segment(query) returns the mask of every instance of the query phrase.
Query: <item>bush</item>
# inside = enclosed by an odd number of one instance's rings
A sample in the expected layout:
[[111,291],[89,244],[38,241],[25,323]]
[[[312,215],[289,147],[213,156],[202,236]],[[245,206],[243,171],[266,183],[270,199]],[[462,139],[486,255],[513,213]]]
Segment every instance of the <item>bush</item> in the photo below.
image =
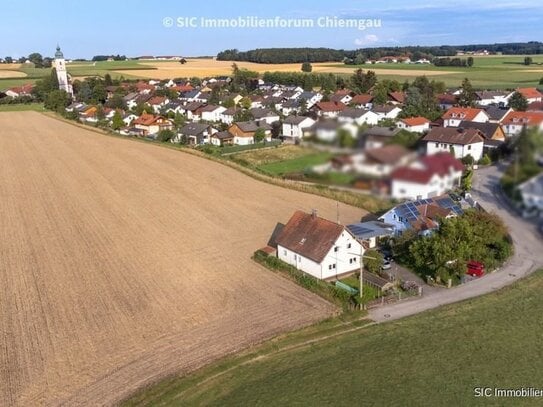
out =
[[491,164],[492,162],[492,161],[488,154],[485,154],[481,159],[479,162],[480,165],[487,166]]

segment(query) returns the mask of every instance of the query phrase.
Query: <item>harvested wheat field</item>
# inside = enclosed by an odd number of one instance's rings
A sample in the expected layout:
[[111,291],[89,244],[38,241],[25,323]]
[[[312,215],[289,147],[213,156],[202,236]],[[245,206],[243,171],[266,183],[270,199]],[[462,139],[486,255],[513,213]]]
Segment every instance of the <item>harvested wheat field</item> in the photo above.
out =
[[[171,373],[186,372],[274,335],[313,322],[334,312],[332,305],[250,261],[251,252],[264,244],[277,221],[286,222],[294,210],[317,208],[323,216],[335,219],[336,203],[329,200],[258,182],[232,169],[198,157],[143,143],[105,136],[32,112],[0,113],[0,405],[112,405],[148,383]],[[362,211],[341,205],[342,222],[358,220]]]
[[[232,74],[232,67],[233,61],[220,61],[213,58],[188,58],[186,64],[181,64],[177,61],[164,61],[140,62],[140,65],[154,68],[148,70],[144,69],[132,70],[117,70],[116,73],[124,75],[137,75],[141,77],[160,79],[169,79],[179,77],[202,77],[228,75]],[[241,61],[236,62],[239,67],[262,73],[267,71],[274,72],[301,72],[301,63],[279,64],[264,64]],[[456,73],[452,71],[430,71],[422,69],[418,70],[369,68],[377,74],[410,76],[415,75],[444,75]],[[347,74],[352,74],[356,68],[350,67],[334,62],[325,62],[323,63],[312,63],[313,72],[324,73]]]

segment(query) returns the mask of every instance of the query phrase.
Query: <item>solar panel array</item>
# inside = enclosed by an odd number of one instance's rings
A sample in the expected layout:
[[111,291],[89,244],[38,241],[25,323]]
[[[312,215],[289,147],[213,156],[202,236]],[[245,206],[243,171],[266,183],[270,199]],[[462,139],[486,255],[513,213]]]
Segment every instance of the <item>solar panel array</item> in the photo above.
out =
[[398,206],[396,209],[396,214],[400,217],[408,222],[410,222],[417,219],[420,214],[416,207],[423,205],[431,204],[435,202],[437,204],[441,207],[452,210],[456,215],[461,215],[463,212],[460,206],[456,203],[449,197],[445,197],[434,200],[433,198],[426,199],[422,199],[415,201],[411,202],[407,202]]
[[372,230],[366,227],[361,226],[359,225],[355,224],[353,225],[348,225],[347,227],[355,236],[359,236],[363,235],[372,231]]
[[449,197],[445,197],[437,200],[436,201],[437,204],[446,209],[451,209],[455,214],[459,215],[463,214],[463,211],[460,206]]

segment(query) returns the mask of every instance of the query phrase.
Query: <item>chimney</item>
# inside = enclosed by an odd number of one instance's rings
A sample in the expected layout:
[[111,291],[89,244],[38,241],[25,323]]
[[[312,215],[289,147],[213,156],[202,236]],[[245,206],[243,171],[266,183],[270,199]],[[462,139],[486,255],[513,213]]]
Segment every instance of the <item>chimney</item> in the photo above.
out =
[[317,209],[312,209],[311,215],[313,219],[316,219],[317,217]]

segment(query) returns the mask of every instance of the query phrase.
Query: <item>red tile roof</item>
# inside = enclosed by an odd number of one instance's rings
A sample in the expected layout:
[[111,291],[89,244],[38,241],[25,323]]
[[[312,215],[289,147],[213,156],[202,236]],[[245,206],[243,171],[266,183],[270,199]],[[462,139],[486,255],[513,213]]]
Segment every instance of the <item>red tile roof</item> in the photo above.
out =
[[144,112],[141,116],[134,120],[133,123],[134,125],[138,124],[140,125],[149,126],[153,124],[159,120],[164,119],[162,116],[155,116],[155,115]]
[[312,214],[308,214],[301,211],[296,211],[285,226],[277,238],[277,244],[316,262],[321,263],[333,246],[341,234],[345,230],[344,226],[322,218]]
[[418,126],[431,123],[430,122],[430,120],[429,120],[424,117],[419,116],[417,117],[411,117],[400,120],[409,126]]
[[537,98],[542,98],[543,96],[536,88],[517,88],[516,91],[522,94],[526,99]]
[[147,102],[151,105],[159,105],[163,104],[166,100],[166,97],[162,96],[156,96],[154,97],[153,97]]
[[329,101],[331,102],[320,102],[316,104],[316,108],[322,111],[327,112],[343,111],[347,106],[341,102],[335,102]]
[[9,88],[8,90],[18,94],[30,94],[32,91],[35,85],[33,84],[26,84],[21,86]]
[[360,105],[364,105],[371,102],[372,101],[374,97],[372,95],[368,94],[358,94],[360,95],[356,95],[352,98],[351,103]]
[[389,96],[394,100],[400,103],[404,103],[405,102],[406,94],[403,92],[389,92]]
[[543,121],[543,112],[529,111],[525,112],[517,111],[512,111],[506,115],[502,121],[502,125],[520,125],[539,126]]
[[450,118],[460,119],[466,121],[472,121],[480,113],[485,111],[482,109],[472,108],[456,107],[452,107],[443,114],[442,119],[452,119]]
[[391,179],[421,184],[427,184],[435,174],[442,177],[450,173],[451,169],[455,171],[462,171],[464,167],[460,161],[455,158],[449,153],[445,152],[423,157],[418,161],[419,167],[412,166],[400,167],[391,173]]

